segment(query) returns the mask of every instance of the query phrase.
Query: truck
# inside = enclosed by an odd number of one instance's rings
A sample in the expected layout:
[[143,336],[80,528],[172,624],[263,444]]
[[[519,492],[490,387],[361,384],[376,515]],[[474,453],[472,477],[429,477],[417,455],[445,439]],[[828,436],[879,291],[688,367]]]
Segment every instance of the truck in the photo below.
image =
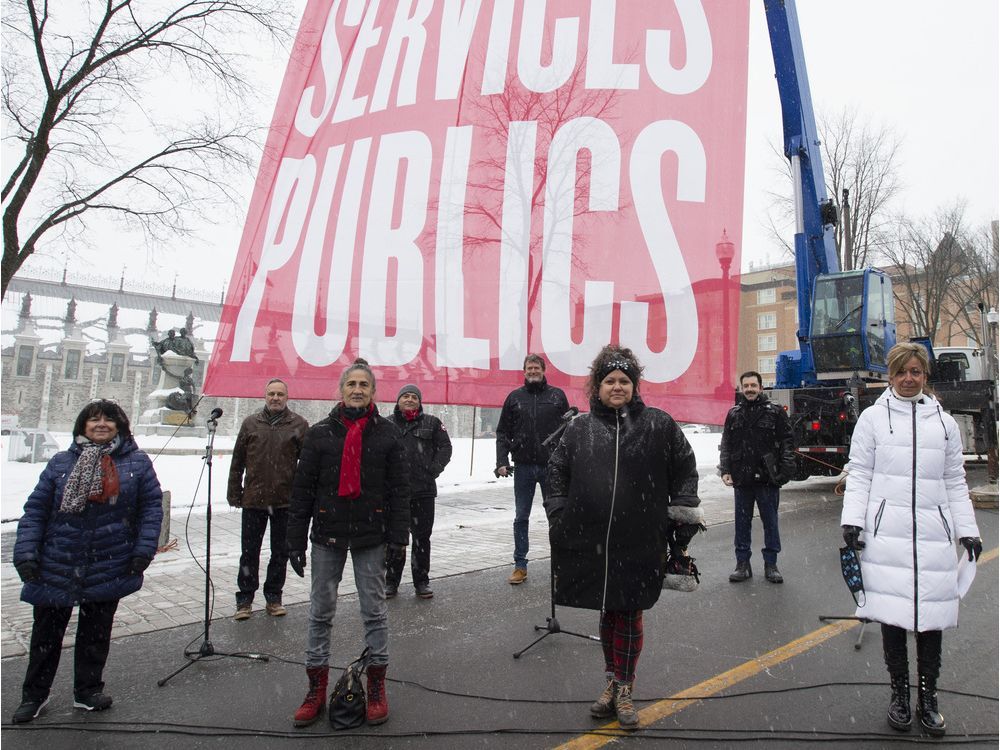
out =
[[[818,136],[794,0],[764,0],[782,115],[784,153],[791,166],[795,220],[794,251],[796,274],[798,324],[796,334],[799,349],[778,353],[775,386],[768,390],[770,399],[788,412],[796,451],[796,480],[841,474],[848,460],[851,437],[861,411],[874,403],[888,383],[887,352],[896,344],[895,305],[890,276],[876,267],[841,272],[833,234],[838,218],[838,207],[827,197]],[[965,380],[951,376],[973,374],[973,364],[985,363],[986,359],[953,347],[937,353],[933,385],[943,404],[968,432],[966,451],[980,453],[996,447],[995,419],[996,385],[988,379]]]

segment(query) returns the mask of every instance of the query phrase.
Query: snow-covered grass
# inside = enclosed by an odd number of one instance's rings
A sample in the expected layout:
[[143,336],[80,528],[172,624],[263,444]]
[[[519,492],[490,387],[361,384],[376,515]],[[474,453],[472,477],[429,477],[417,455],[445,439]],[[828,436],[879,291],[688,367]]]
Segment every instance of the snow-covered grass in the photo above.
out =
[[[207,478],[203,459],[206,439],[189,437],[168,439],[164,436],[138,436],[137,443],[152,457],[161,485],[172,492],[172,508],[174,512],[188,508],[193,503],[195,509],[204,508],[208,501]],[[493,485],[498,481],[492,473],[496,463],[495,440],[491,438],[453,438],[453,458],[438,480],[439,494],[473,491]],[[32,464],[7,461],[8,448],[6,435],[2,440],[2,458],[0,480],[2,530],[9,531],[22,513],[23,504],[36,484],[45,463]],[[234,437],[218,436],[215,442],[216,452],[213,457],[212,505],[214,509],[228,508],[225,497],[231,456],[221,451],[233,448]],[[699,473],[703,476],[714,474],[718,458],[719,433],[685,434],[697,456]],[[191,455],[157,455],[157,451],[166,446],[191,450]],[[54,433],[54,437],[61,449],[70,446],[71,436],[67,433]]]

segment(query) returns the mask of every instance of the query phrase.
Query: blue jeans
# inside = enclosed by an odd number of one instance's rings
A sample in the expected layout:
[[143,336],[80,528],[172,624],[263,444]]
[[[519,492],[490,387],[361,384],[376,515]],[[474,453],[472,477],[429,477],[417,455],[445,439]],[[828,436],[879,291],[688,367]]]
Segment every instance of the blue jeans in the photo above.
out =
[[736,559],[739,563],[749,561],[751,556],[751,526],[756,502],[764,530],[764,546],[762,556],[765,564],[775,564],[781,548],[778,524],[779,487],[764,484],[754,484],[735,487],[735,538],[734,542]]
[[[311,549],[311,589],[306,661],[306,667],[328,667],[331,629],[336,610],[338,590],[349,551],[314,543]],[[362,549],[351,549],[350,551],[365,633],[365,642],[370,650],[369,663],[375,665],[388,664],[388,637],[387,608],[385,596],[385,545],[381,544]]]
[[529,544],[528,530],[536,484],[541,487],[542,496],[544,501],[547,491],[545,480],[546,474],[546,465],[518,463],[515,468],[514,476],[515,516],[513,524],[514,538],[514,563],[516,568],[526,569]]

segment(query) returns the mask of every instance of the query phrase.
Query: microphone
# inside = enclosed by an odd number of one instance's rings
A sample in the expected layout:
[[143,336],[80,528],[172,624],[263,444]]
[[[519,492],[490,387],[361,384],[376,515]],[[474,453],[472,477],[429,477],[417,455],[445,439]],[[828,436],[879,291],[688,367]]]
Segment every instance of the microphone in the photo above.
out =
[[223,414],[223,410],[219,407],[215,407],[211,412],[209,419],[209,421],[214,421],[220,418]]

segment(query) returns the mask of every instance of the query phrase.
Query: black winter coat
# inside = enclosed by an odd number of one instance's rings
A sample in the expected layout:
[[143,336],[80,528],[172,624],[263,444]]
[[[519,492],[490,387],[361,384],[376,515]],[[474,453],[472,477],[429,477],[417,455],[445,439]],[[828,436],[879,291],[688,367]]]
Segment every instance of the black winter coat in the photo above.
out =
[[636,397],[625,408],[615,411],[592,399],[591,412],[572,420],[548,464],[549,492],[544,504],[549,517],[556,604],[598,610],[625,610],[648,609],[656,603],[661,591],[667,547],[668,507],[672,501],[697,506],[698,477],[695,454],[680,428],[666,412],[645,405]]
[[511,392],[504,402],[496,430],[497,467],[509,466],[508,454],[512,456],[515,464],[546,464],[555,445],[542,446],[543,441],[562,425],[561,418],[569,409],[567,398],[561,389],[548,385],[544,380],[540,383],[527,384]]
[[412,421],[407,421],[397,404],[392,415],[392,421],[401,431],[409,462],[409,466],[411,493],[412,497],[435,497],[437,493],[436,479],[450,461],[452,454],[452,446],[448,434],[440,420],[436,417],[426,413],[420,408],[418,416]]
[[128,437],[110,454],[119,475],[120,487],[116,502],[87,502],[82,514],[59,511],[66,482],[82,451],[74,442],[68,451],[59,452],[48,462],[24,507],[24,513],[18,524],[12,559],[15,565],[31,560],[36,561],[41,568],[41,580],[24,584],[20,599],[35,606],[69,607],[85,602],[99,602],[117,600],[140,589],[144,576],[129,573],[131,559],[136,556],[151,561],[156,553],[163,512],[161,488],[149,457]]
[[759,483],[781,486],[793,477],[795,470],[795,462],[792,437],[787,414],[783,408],[773,403],[763,393],[751,402],[741,395],[737,404],[728,411],[720,445],[720,470],[722,474],[730,474],[735,486],[747,486]]
[[305,551],[308,537],[312,542],[344,549],[361,549],[388,542],[405,546],[409,543],[410,499],[408,464],[401,434],[394,424],[373,411],[362,433],[361,496],[350,499],[338,496],[341,460],[348,429],[340,419],[341,404],[338,404],[327,418],[315,424],[307,432],[294,478],[287,533],[288,550]]

